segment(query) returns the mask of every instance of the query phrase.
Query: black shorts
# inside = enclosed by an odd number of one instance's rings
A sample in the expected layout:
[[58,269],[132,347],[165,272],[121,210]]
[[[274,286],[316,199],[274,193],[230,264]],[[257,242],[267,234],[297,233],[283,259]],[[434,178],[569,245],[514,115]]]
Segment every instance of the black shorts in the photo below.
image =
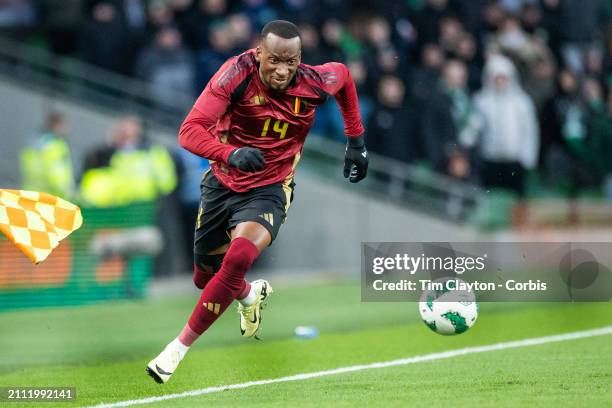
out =
[[230,230],[241,222],[252,221],[257,222],[265,227],[269,231],[273,242],[278,234],[281,225],[285,220],[289,206],[293,198],[294,182],[283,184],[279,183],[260,187],[241,193],[235,192],[223,186],[214,175],[212,171],[208,171],[201,180],[201,195],[195,229],[194,246],[194,254],[204,255],[230,242]]

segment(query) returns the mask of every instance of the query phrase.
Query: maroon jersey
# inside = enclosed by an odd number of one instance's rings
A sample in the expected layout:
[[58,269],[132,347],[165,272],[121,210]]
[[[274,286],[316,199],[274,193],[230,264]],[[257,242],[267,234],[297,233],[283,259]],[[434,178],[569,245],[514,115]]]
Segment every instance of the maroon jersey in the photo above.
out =
[[[254,49],[227,60],[209,82],[180,128],[179,139],[181,146],[193,153],[211,160],[211,168],[218,180],[225,186],[236,192],[244,192],[256,187],[277,183],[289,183],[293,177],[294,170],[299,160],[305,139],[314,121],[315,108],[323,103],[330,95],[335,97],[341,109],[345,126],[345,133],[349,138],[364,134],[355,86],[349,71],[345,65],[333,62],[317,66],[300,64],[292,82],[286,90],[281,92],[267,88],[260,79]],[[245,146],[257,148],[262,151],[267,165],[263,170],[253,173],[244,172],[227,164],[230,153],[237,148]]]

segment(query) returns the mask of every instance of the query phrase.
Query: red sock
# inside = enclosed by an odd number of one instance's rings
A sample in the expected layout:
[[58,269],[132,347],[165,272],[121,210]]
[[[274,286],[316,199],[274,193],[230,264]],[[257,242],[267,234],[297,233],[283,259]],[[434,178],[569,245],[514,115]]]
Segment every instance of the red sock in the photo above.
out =
[[[214,273],[210,273],[205,271],[200,268],[195,264],[194,265],[193,282],[198,289],[203,289],[210,280],[214,275]],[[241,299],[245,298],[249,294],[251,286],[250,283],[245,280],[242,288],[236,298]]]
[[245,287],[245,282],[244,277],[259,253],[256,246],[252,242],[245,238],[240,237],[232,240],[219,271],[215,274],[205,286],[198,303],[194,309],[189,320],[189,326],[195,333],[202,334],[219,317]]
[[199,338],[199,334],[194,331],[190,328],[189,324],[186,324],[179,335],[178,338],[181,343],[186,346],[190,346]]
[[244,281],[243,286],[242,288],[236,297],[237,300],[243,299],[248,296],[249,292],[250,294],[251,284],[245,280]]
[[200,268],[195,264],[194,265],[193,281],[195,285],[198,288],[202,290],[214,275],[213,273],[209,273],[205,271]]

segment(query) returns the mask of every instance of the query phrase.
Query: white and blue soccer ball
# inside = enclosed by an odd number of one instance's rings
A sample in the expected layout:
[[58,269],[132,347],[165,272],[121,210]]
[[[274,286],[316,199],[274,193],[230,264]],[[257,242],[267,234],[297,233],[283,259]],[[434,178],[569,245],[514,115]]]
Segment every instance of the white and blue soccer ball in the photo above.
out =
[[442,335],[455,335],[463,333],[473,326],[477,319],[478,315],[478,307],[473,293],[468,291],[454,291],[425,291],[422,295],[419,304],[419,312],[425,324],[433,331]]

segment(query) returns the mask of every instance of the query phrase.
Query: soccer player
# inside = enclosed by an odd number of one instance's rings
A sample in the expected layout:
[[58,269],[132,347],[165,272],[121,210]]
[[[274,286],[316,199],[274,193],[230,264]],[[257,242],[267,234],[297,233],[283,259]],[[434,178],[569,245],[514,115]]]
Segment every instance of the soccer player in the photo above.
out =
[[253,337],[260,327],[262,307],[273,289],[266,280],[246,281],[245,275],[258,255],[274,241],[285,218],[292,199],[294,170],[299,160],[305,139],[313,123],[315,109],[333,95],[342,111],[347,139],[343,176],[354,184],[366,177],[368,162],[356,90],[350,72],[344,64],[332,62],[318,66],[301,64],[301,38],[296,26],[288,21],[278,20],[266,24],[262,31],[259,46],[227,60],[209,82],[181,126],[179,133],[179,144],[188,151],[211,160],[211,170],[204,175],[201,184],[201,199],[195,230],[194,255],[194,284],[203,290],[187,324],[181,332],[147,367],[148,374],[159,383],[167,382],[194,341],[207,330],[235,299],[239,301],[240,330],[243,337]]

